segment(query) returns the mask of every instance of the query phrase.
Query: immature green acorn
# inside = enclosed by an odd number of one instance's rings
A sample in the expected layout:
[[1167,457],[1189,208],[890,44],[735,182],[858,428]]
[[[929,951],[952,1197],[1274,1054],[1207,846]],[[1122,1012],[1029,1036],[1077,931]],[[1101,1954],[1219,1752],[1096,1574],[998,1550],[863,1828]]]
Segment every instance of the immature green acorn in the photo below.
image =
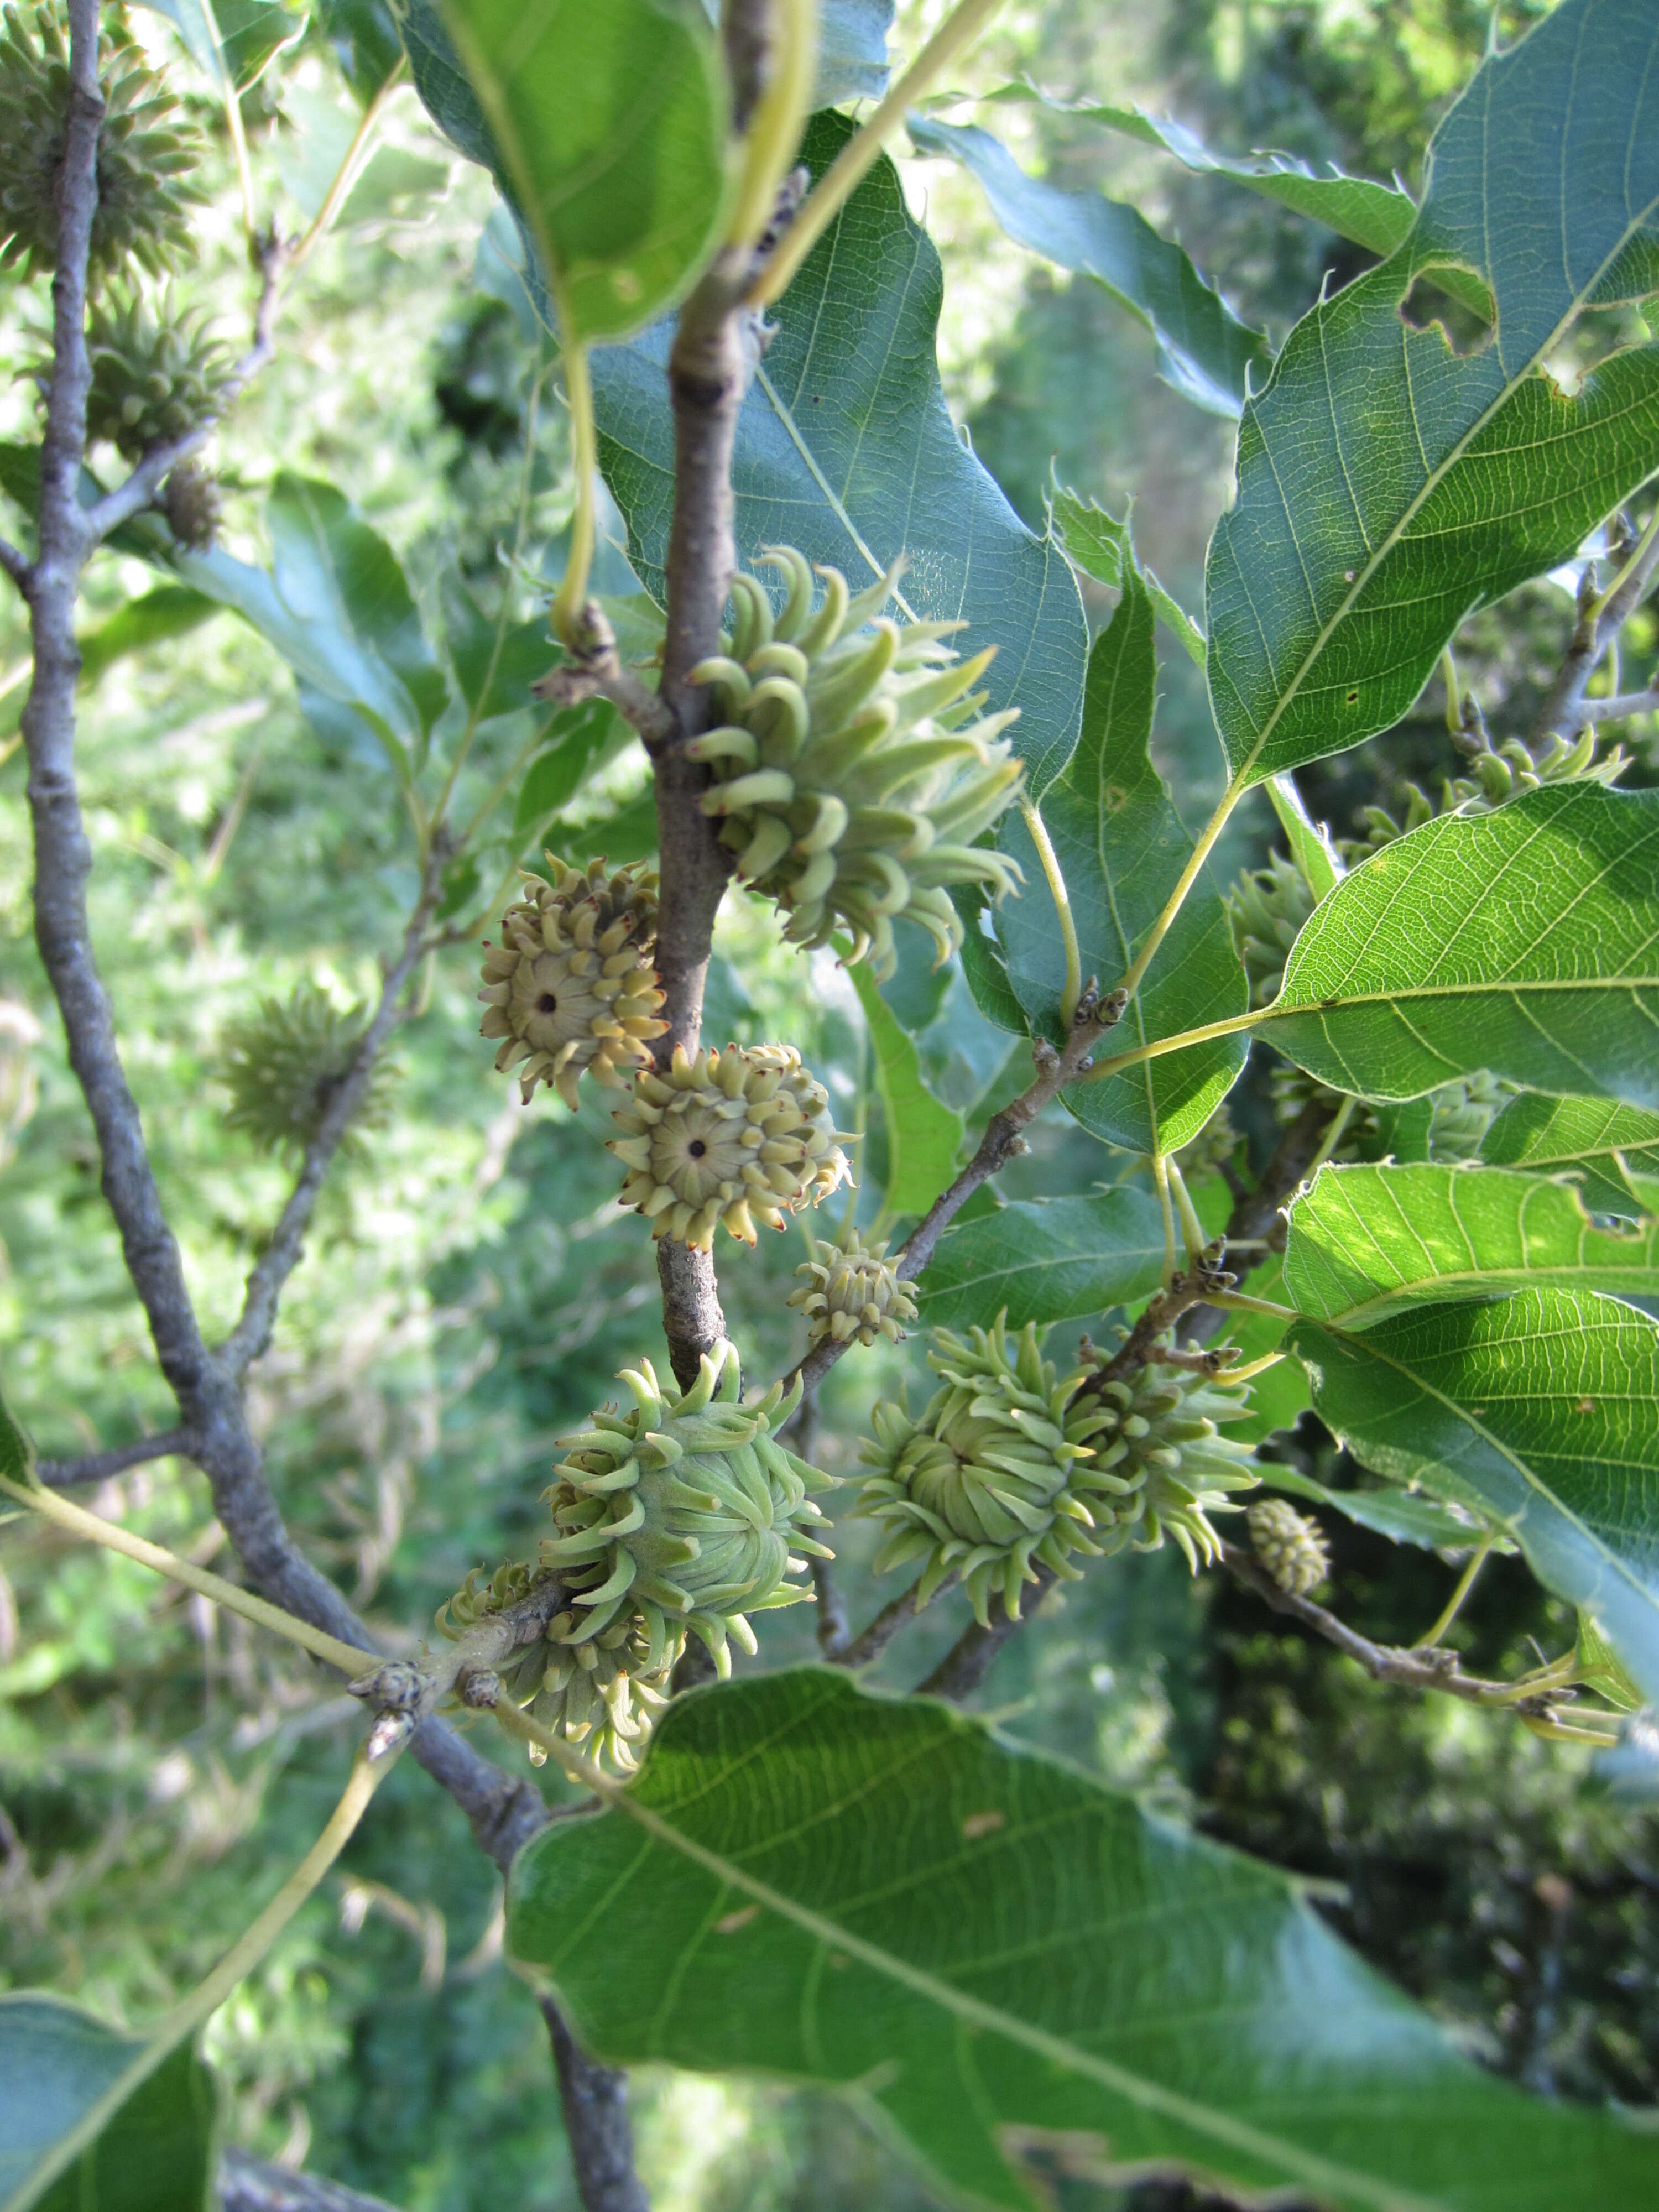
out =
[[1301,868],[1288,856],[1274,852],[1266,868],[1243,873],[1227,896],[1236,945],[1249,977],[1252,1006],[1266,1006],[1278,995],[1291,949],[1319,901]]
[[222,519],[222,502],[216,481],[210,469],[193,459],[180,463],[170,471],[162,487],[161,505],[167,525],[174,538],[189,550],[202,551],[212,547]]
[[[340,1010],[319,987],[308,983],[299,986],[286,1000],[265,997],[252,1015],[228,1025],[222,1035],[220,1073],[232,1096],[226,1124],[247,1134],[263,1149],[275,1152],[301,1153],[313,1141],[359,1052],[369,1017],[364,1006]],[[361,1149],[363,1132],[385,1125],[400,1069],[382,1055],[376,1062],[367,1091],[340,1145],[346,1154]]]
[[1571,741],[1553,732],[1535,754],[1517,738],[1493,748],[1477,714],[1468,728],[1455,733],[1454,741],[1470,763],[1470,773],[1444,780],[1438,809],[1415,783],[1402,784],[1406,806],[1400,818],[1377,805],[1364,807],[1358,817],[1364,834],[1357,839],[1340,841],[1344,858],[1352,866],[1440,813],[1455,811],[1472,815],[1487,812],[1523,792],[1547,785],[1582,780],[1612,786],[1629,767],[1629,757],[1618,744],[1601,755],[1601,732],[1592,724]]
[[1233,1510],[1229,1493],[1258,1486],[1252,1449],[1220,1434],[1218,1425],[1239,1419],[1247,1410],[1248,1392],[1219,1385],[1206,1374],[1152,1364],[1123,1378],[1108,1378],[1104,1355],[1095,1355],[1095,1364],[1078,1390],[1078,1406],[1100,1413],[1092,1455],[1073,1478],[1072,1487],[1095,1519],[1097,1549],[1108,1555],[1128,1546],[1140,1552],[1158,1549],[1166,1534],[1181,1547],[1194,1571],[1219,1557],[1219,1540],[1206,1516],[1214,1511]]
[[1095,1553],[1093,1512],[1076,1494],[1075,1472],[1093,1457],[1094,1441],[1109,1420],[1106,1409],[1077,1396],[1086,1369],[1063,1376],[1043,1355],[1034,1323],[1011,1336],[1002,1316],[990,1331],[975,1326],[966,1340],[945,1328],[934,1332],[927,1361],[942,1383],[916,1420],[892,1401],[878,1402],[872,1415],[873,1438],[861,1445],[861,1457],[875,1471],[864,1480],[857,1511],[878,1519],[889,1538],[875,1563],[878,1571],[921,1560],[918,1599],[924,1603],[950,1575],[958,1576],[981,1625],[988,1626],[991,1601],[999,1598],[1009,1619],[1018,1619],[1022,1585],[1036,1579],[1036,1562],[1066,1579],[1078,1579],[1069,1553]]
[[[191,179],[206,149],[125,33],[100,40],[99,69],[105,103],[95,164],[97,194],[88,267],[94,283],[132,261],[154,276],[184,264],[192,250],[190,211],[207,196]],[[50,270],[56,262],[71,88],[69,50],[61,7],[8,8],[0,18],[0,266],[16,267],[26,278]]]
[[527,1103],[538,1082],[546,1081],[574,1111],[582,1073],[612,1089],[622,1087],[624,1072],[650,1064],[650,1042],[667,1028],[656,1015],[665,999],[650,959],[657,927],[656,877],[636,865],[611,873],[603,857],[580,871],[548,854],[551,880],[527,874],[524,896],[503,914],[501,945],[484,948],[482,1036],[503,1039],[495,1065],[503,1072],[519,1063],[521,1097]]
[[602,1410],[580,1434],[565,1439],[556,1485],[546,1493],[558,1534],[542,1544],[542,1565],[561,1573],[571,1598],[572,1625],[554,1640],[578,1646],[630,1617],[644,1625],[648,1673],[654,1671],[674,1634],[690,1630],[708,1646],[722,1676],[729,1670],[728,1636],[751,1652],[757,1648],[746,1615],[812,1597],[811,1588],[787,1579],[805,1571],[800,1554],[834,1556],[810,1532],[823,1518],[811,1494],[833,1481],[795,1456],[776,1440],[800,1402],[800,1382],[786,1396],[781,1382],[749,1404],[741,1403],[738,1357],[730,1343],[703,1357],[697,1382],[682,1395],[664,1389],[648,1361],[621,1375],[635,1401],[627,1414]]
[[153,448],[185,436],[213,415],[231,368],[228,349],[210,333],[204,311],[176,312],[167,295],[154,304],[137,292],[93,309],[86,338],[93,375],[86,407],[88,441],[108,440],[126,459],[136,461]]
[[[632,1771],[657,1715],[669,1698],[672,1670],[684,1648],[684,1628],[663,1636],[653,1650],[650,1630],[641,1613],[627,1613],[595,1634],[585,1632],[583,1619],[568,1607],[554,1616],[541,1636],[501,1662],[497,1669],[506,1693],[544,1727],[624,1773]],[[508,1563],[481,1587],[478,1570],[470,1571],[463,1587],[438,1612],[435,1626],[453,1642],[485,1616],[507,1610],[531,1595],[541,1575],[523,1563]],[[534,1743],[528,1750],[532,1765],[544,1764],[546,1751]]]
[[896,622],[880,614],[895,588],[897,569],[855,598],[838,570],[819,568],[824,595],[817,602],[811,568],[798,550],[772,548],[762,558],[789,579],[787,603],[775,616],[763,586],[743,573],[732,583],[733,626],[720,654],[694,667],[691,680],[711,687],[724,722],[690,742],[686,751],[712,766],[716,781],[702,799],[742,876],[785,908],[789,940],[817,947],[843,927],[879,980],[891,974],[896,957],[892,921],[903,915],[929,933],[943,961],[961,940],[961,923],[945,887],[973,882],[999,898],[1018,884],[1016,864],[974,843],[1014,798],[1023,769],[1000,736],[1014,712],[975,719],[984,698],[972,690],[994,649],[963,662],[945,641],[962,623]]
[[701,1250],[710,1250],[718,1225],[752,1246],[758,1223],[781,1230],[787,1213],[820,1201],[852,1172],[830,1113],[828,1095],[788,1046],[764,1045],[753,1048],[702,1048],[693,1057],[678,1046],[667,1070],[641,1070],[628,1103],[612,1115],[622,1133],[609,1146],[628,1169],[619,1199],[651,1219],[653,1237],[671,1237]]
[[1279,1588],[1297,1595],[1308,1596],[1327,1579],[1329,1568],[1329,1552],[1319,1526],[1279,1497],[1267,1497],[1253,1503],[1248,1510],[1248,1522],[1255,1553]]
[[812,1258],[795,1270],[800,1286],[790,1295],[788,1304],[804,1310],[808,1320],[810,1346],[824,1340],[840,1343],[854,1339],[867,1347],[881,1335],[896,1342],[902,1334],[900,1324],[915,1319],[915,1282],[899,1277],[886,1258],[887,1242],[866,1247],[854,1224],[838,1244],[816,1243]]

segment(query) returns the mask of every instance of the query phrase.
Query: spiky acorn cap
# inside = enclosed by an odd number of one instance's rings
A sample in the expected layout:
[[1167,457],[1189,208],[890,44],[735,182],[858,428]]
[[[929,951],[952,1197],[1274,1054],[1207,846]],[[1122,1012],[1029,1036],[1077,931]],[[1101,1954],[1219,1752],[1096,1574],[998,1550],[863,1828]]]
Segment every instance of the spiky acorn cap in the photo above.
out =
[[154,304],[137,292],[93,309],[86,337],[93,375],[87,404],[88,440],[107,439],[127,459],[136,461],[152,448],[185,436],[212,416],[230,368],[229,349],[208,331],[205,311],[176,311],[167,294]]
[[819,568],[824,596],[817,602],[811,566],[794,548],[775,548],[762,558],[788,578],[788,599],[779,614],[758,580],[740,573],[732,582],[733,624],[720,654],[694,667],[691,680],[711,686],[724,722],[690,742],[686,751],[712,766],[716,781],[702,799],[742,876],[785,908],[789,940],[817,947],[842,927],[879,980],[891,974],[896,957],[892,921],[906,916],[933,936],[941,962],[961,940],[961,924],[945,886],[974,882],[1000,898],[1020,880],[1014,862],[974,842],[1013,799],[1023,769],[1000,734],[1014,713],[975,718],[984,697],[972,690],[995,648],[963,662],[945,641],[962,623],[898,623],[882,616],[899,571],[854,598],[839,571]]
[[689,1629],[707,1644],[722,1675],[728,1670],[727,1637],[756,1650],[746,1614],[811,1597],[811,1589],[786,1578],[805,1569],[795,1553],[833,1557],[808,1531],[823,1518],[811,1495],[832,1481],[786,1449],[776,1438],[800,1402],[799,1380],[787,1397],[780,1382],[755,1401],[741,1403],[738,1355],[724,1343],[702,1359],[698,1381],[682,1395],[665,1391],[647,1360],[621,1375],[635,1402],[625,1415],[605,1408],[581,1432],[562,1441],[566,1455],[547,1497],[558,1534],[541,1546],[543,1565],[561,1573],[572,1599],[572,1625],[560,1639],[574,1645],[599,1637],[615,1622],[635,1617],[643,1626],[652,1673],[674,1634]]
[[1252,1007],[1267,1005],[1278,995],[1291,948],[1319,902],[1301,868],[1288,855],[1274,853],[1265,869],[1243,873],[1227,896],[1236,945],[1249,981]]
[[[582,1620],[572,1608],[556,1613],[536,1641],[512,1655],[498,1669],[505,1692],[546,1729],[623,1772],[632,1771],[658,1713],[669,1698],[672,1670],[684,1646],[683,1626],[662,1638],[654,1651],[645,1618],[638,1612],[624,1613],[596,1634],[581,1634]],[[523,1563],[508,1563],[482,1585],[479,1570],[470,1571],[462,1587],[437,1613],[436,1626],[447,1638],[458,1640],[481,1619],[517,1605],[531,1595],[542,1575]],[[545,1749],[532,1743],[528,1749],[532,1765],[545,1763]]]
[[915,1319],[915,1282],[899,1277],[886,1258],[887,1242],[866,1247],[854,1224],[839,1243],[815,1243],[812,1258],[795,1270],[800,1286],[791,1294],[787,1304],[804,1310],[808,1320],[810,1346],[827,1340],[840,1344],[855,1337],[864,1346],[872,1345],[879,1334],[896,1342],[902,1335],[901,1323]]
[[503,1040],[495,1064],[502,1072],[522,1061],[519,1080],[526,1103],[538,1082],[546,1081],[574,1111],[578,1103],[578,1079],[585,1071],[610,1088],[621,1088],[623,1071],[650,1064],[649,1041],[664,1034],[667,1025],[656,1017],[665,998],[650,961],[657,925],[656,877],[638,865],[611,873],[603,857],[580,871],[549,854],[551,880],[527,874],[524,896],[503,914],[501,945],[484,947],[482,1036]]
[[1429,1094],[1432,1112],[1428,1137],[1429,1156],[1431,1161],[1456,1163],[1477,1159],[1490,1125],[1516,1091],[1516,1086],[1482,1072],[1447,1084]]
[[949,1576],[959,1577],[981,1624],[988,1626],[990,1603],[999,1596],[1009,1618],[1018,1619],[1021,1586],[1036,1579],[1036,1561],[1066,1579],[1078,1579],[1069,1552],[1094,1553],[1092,1512],[1074,1493],[1074,1471],[1093,1456],[1093,1441],[1107,1422],[1102,1409],[1077,1399],[1083,1368],[1064,1376],[1044,1358],[1034,1323],[1011,1336],[1004,1315],[989,1331],[974,1326],[966,1340],[945,1328],[934,1332],[927,1361],[942,1382],[917,1420],[892,1401],[878,1401],[872,1413],[873,1438],[861,1445],[861,1457],[874,1471],[864,1482],[857,1510],[880,1522],[889,1538],[875,1563],[878,1571],[921,1559],[918,1600],[924,1603]]
[[1340,842],[1344,858],[1352,866],[1440,813],[1455,811],[1470,816],[1490,811],[1523,792],[1567,781],[1594,781],[1608,787],[1618,781],[1629,764],[1629,757],[1617,744],[1600,756],[1602,732],[1591,724],[1571,741],[1553,732],[1535,754],[1517,738],[1492,747],[1478,713],[1472,713],[1469,726],[1454,735],[1454,741],[1470,763],[1470,772],[1443,781],[1441,806],[1437,809],[1419,787],[1408,781],[1401,787],[1405,803],[1401,819],[1376,805],[1361,809],[1358,818],[1364,835]]
[[1184,1553],[1194,1571],[1219,1557],[1219,1540],[1206,1516],[1212,1511],[1233,1510],[1228,1493],[1258,1486],[1252,1449],[1221,1435],[1218,1425],[1241,1418],[1247,1410],[1248,1391],[1218,1385],[1206,1374],[1151,1364],[1122,1378],[1106,1376],[1104,1356],[1096,1355],[1097,1364],[1079,1391],[1079,1402],[1103,1414],[1091,1459],[1074,1476],[1073,1487],[1095,1516],[1097,1549],[1107,1555],[1129,1546],[1140,1552],[1158,1549],[1167,1533]]
[[[100,39],[100,83],[106,104],[96,156],[97,202],[91,232],[88,271],[94,282],[133,261],[155,276],[183,264],[191,252],[191,210],[207,196],[191,179],[206,149],[204,140],[188,126],[164,87],[125,33]],[[61,8],[7,9],[0,21],[0,266],[16,267],[27,278],[55,267],[71,89],[69,51]]]
[[1320,1527],[1279,1497],[1267,1497],[1253,1503],[1248,1510],[1248,1522],[1255,1553],[1279,1588],[1297,1595],[1309,1595],[1328,1578],[1329,1553]]
[[[226,1124],[251,1136],[262,1149],[276,1152],[301,1152],[313,1140],[356,1058],[368,1024],[368,1009],[361,1005],[343,1010],[315,983],[300,985],[286,1000],[266,997],[251,1017],[228,1025],[222,1035],[220,1073],[232,1096]],[[368,1090],[341,1144],[343,1152],[360,1151],[363,1131],[385,1125],[400,1070],[383,1056],[375,1063]]]
[[622,1133],[609,1146],[628,1169],[619,1200],[652,1219],[653,1238],[668,1236],[707,1252],[721,1222],[732,1235],[753,1245],[757,1223],[781,1230],[787,1213],[818,1202],[851,1173],[830,1115],[828,1094],[791,1047],[769,1045],[744,1048],[732,1045],[723,1051],[705,1048],[691,1056],[678,1046],[667,1070],[641,1070],[628,1103],[612,1115]]
[[174,538],[188,550],[200,551],[211,548],[222,520],[222,503],[217,483],[211,469],[191,459],[173,468],[162,486],[161,504],[166,520]]

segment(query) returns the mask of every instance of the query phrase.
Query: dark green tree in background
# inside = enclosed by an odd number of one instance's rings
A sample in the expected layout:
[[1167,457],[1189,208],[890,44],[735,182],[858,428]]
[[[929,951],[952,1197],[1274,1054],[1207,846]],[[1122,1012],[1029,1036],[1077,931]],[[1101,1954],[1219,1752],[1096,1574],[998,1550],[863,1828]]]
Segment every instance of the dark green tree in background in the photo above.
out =
[[0,1004],[0,2207],[736,2208],[1278,2202],[1358,2212],[1602,2212],[1655,2193],[1659,1753],[1659,25],[1644,0],[1373,8],[1178,0],[1128,22],[1054,1],[1006,28],[994,0],[894,13],[875,0],[31,0],[0,18],[0,256],[8,359],[0,734],[7,980]]

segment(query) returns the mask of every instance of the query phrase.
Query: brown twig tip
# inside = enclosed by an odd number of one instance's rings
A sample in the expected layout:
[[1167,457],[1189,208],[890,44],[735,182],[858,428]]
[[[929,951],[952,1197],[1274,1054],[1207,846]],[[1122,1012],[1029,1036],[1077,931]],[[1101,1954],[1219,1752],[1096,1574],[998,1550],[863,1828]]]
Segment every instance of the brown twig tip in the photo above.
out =
[[457,1684],[458,1694],[463,1705],[472,1710],[495,1710],[501,1701],[505,1691],[500,1675],[491,1668],[476,1668],[467,1671]]

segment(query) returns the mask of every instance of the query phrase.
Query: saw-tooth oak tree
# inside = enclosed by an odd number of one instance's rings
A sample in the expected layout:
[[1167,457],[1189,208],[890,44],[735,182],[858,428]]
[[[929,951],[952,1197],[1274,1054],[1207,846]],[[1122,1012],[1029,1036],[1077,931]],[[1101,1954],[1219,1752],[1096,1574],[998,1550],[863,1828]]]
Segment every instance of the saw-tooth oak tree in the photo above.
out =
[[[3,565],[27,607],[33,673],[25,713],[35,931],[176,1425],[76,1461],[38,1462],[21,1425],[0,1418],[3,1490],[17,1519],[118,1549],[339,1670],[366,1708],[338,1808],[306,1861],[179,2008],[135,2037],[43,1990],[0,2000],[0,2196],[7,2211],[173,2212],[224,2193],[213,2087],[193,2039],[332,1863],[405,1749],[461,1807],[507,1880],[506,1945],[538,1984],[589,2212],[641,2206],[622,2069],[637,2060],[836,2086],[876,2115],[945,2202],[1035,2202],[1042,2176],[1165,2171],[1249,2197],[1381,2212],[1603,2212],[1659,2198],[1659,2133],[1522,2093],[1466,2057],[1379,1980],[1286,1875],[1153,1816],[955,1708],[1047,1591],[1121,1551],[1178,1546],[1194,1571],[1230,1573],[1384,1679],[1511,1715],[1641,1783],[1659,1701],[1659,793],[1626,787],[1619,724],[1659,700],[1619,690],[1617,641],[1659,571],[1659,24],[1651,0],[1561,0],[1519,44],[1492,47],[1433,139],[1420,199],[1284,160],[1227,162],[1175,126],[1079,110],[1355,240],[1373,264],[1326,292],[1276,354],[1135,210],[1030,177],[960,105],[956,121],[916,118],[920,152],[963,162],[1031,252],[1096,279],[1155,334],[1164,374],[1201,408],[1237,417],[1237,483],[1188,615],[1139,562],[1127,525],[1069,493],[1038,538],[1018,520],[948,416],[934,362],[940,264],[885,150],[995,12],[968,0],[889,71],[880,9],[839,0],[337,0],[319,10],[362,116],[313,225],[282,237],[262,216],[240,101],[295,27],[276,10],[167,7],[227,118],[249,234],[252,335],[239,359],[173,306],[158,277],[190,254],[194,127],[98,0],[6,17],[0,83],[9,282],[51,283],[40,436],[4,453],[5,489],[28,523]],[[476,967],[485,1042],[451,1080],[615,1107],[595,1189],[636,1212],[639,1268],[655,1255],[665,1343],[641,1317],[617,1401],[565,1437],[538,1541],[467,1577],[434,1626],[412,1620],[392,1656],[289,1538],[246,1401],[331,1168],[356,1127],[392,1111],[381,1058],[434,960]],[[125,1069],[87,904],[90,848],[76,793],[77,592],[101,546],[153,571],[128,648],[223,607],[292,667],[308,714],[383,757],[414,890],[381,989],[350,1022],[319,996],[249,1008],[230,1073],[237,1124],[295,1164],[239,1316],[194,1301]],[[499,195],[483,268],[555,391],[575,472],[568,557],[550,608],[526,612],[513,547],[488,610],[457,584],[441,624],[388,546],[326,483],[271,471],[267,568],[223,548],[204,448],[280,347],[285,302],[406,81]],[[1466,1589],[1494,1548],[1578,1610],[1577,1644],[1503,1681],[1474,1679],[1443,1647],[1371,1644],[1315,1598],[1329,1562],[1255,1447],[1310,1404],[1380,1483],[1369,1525],[1434,1547]],[[772,909],[811,989],[842,963],[862,1012],[886,1186],[851,1206],[863,1134],[788,1037],[733,1045],[703,1021],[712,930],[724,900]],[[1388,731],[1445,670],[1462,774],[1358,846],[1334,841],[1302,800],[1296,772]],[[1536,726],[1488,734],[1452,654],[1470,617],[1531,579],[1579,562],[1578,619]],[[221,1577],[74,1503],[93,1479],[164,1454],[198,1468],[236,1565]],[[831,1365],[911,1328],[928,1330],[932,1396],[867,1404],[857,1472],[834,1484],[813,1465]],[[1151,752],[1162,652],[1202,664],[1225,794],[1196,835],[1184,827]],[[762,1229],[810,1229],[793,1369],[757,1373],[720,1306]],[[994,1180],[1044,1112],[1143,1158],[1139,1180],[1000,1203]],[[888,988],[925,957],[955,972],[978,1041],[973,1097],[945,1089]],[[975,1617],[953,1650],[907,1697],[860,1687],[856,1671],[959,1588]],[[1252,1171],[1219,1117],[1251,1054],[1277,1054],[1281,1140]],[[832,1522],[877,1523],[894,1601],[850,1620],[836,1588]],[[1282,846],[1229,895],[1210,861],[1232,811],[1258,785]],[[587,833],[565,822],[590,780],[636,734],[650,788]],[[815,1601],[823,1665],[768,1667],[778,1607]],[[605,492],[643,597],[599,590]],[[1432,284],[1476,334],[1403,312]],[[1117,593],[1091,644],[1079,574]],[[536,1773],[548,1761],[578,1787],[555,1818]],[[1009,1053],[1026,1073],[972,1115]],[[1104,1348],[1077,1321],[1121,1312]]]

